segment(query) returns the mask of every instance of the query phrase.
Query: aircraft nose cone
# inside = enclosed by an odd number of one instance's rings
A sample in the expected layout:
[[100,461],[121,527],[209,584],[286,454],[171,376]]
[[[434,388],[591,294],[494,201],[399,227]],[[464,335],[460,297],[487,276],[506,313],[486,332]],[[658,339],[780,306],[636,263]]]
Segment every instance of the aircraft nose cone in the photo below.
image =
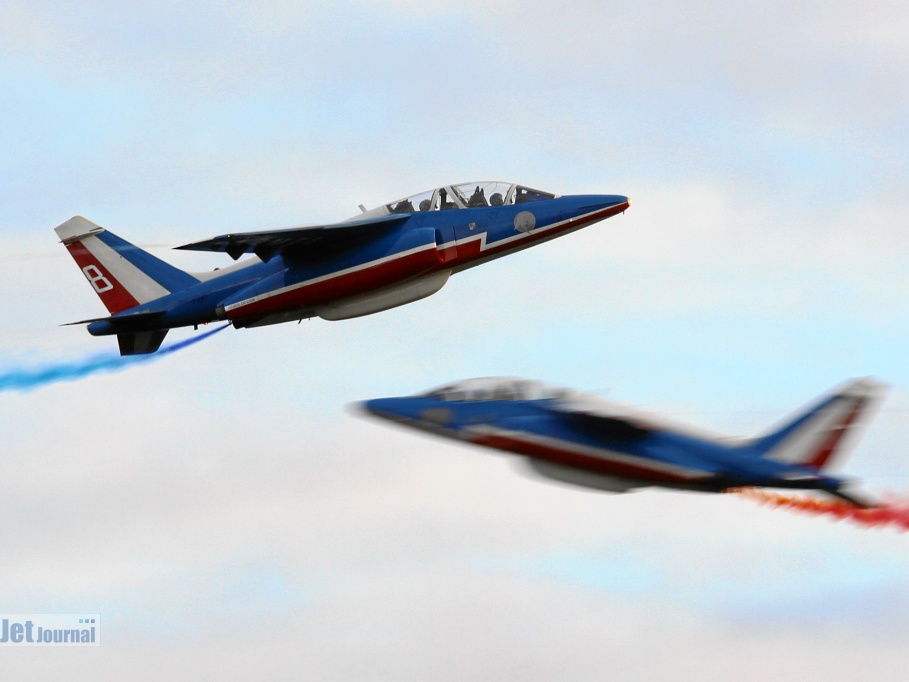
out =
[[630,206],[631,201],[626,195],[578,195],[570,198],[570,203],[565,217],[575,218],[583,216],[594,221],[602,220],[624,212]]
[[631,205],[631,201],[627,196],[621,195],[596,195],[589,198],[592,200],[583,208],[588,208],[591,210],[614,208],[620,210],[625,210]]
[[388,419],[396,421],[410,417],[406,408],[406,399],[396,398],[380,398],[363,401],[355,404],[356,407],[365,412],[381,418]]

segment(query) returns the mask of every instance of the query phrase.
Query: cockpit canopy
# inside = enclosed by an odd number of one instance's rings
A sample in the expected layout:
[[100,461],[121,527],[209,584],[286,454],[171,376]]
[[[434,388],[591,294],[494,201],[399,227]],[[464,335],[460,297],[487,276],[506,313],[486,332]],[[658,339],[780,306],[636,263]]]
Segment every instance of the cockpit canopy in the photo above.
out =
[[505,400],[561,400],[567,398],[570,393],[567,389],[551,387],[539,381],[519,378],[503,377],[489,377],[469,379],[437,388],[424,394],[423,397],[435,398],[446,401],[482,401]]
[[[551,386],[536,380],[512,377],[486,377],[467,379],[440,387],[414,397],[432,398],[448,402],[517,401],[552,401],[547,405],[550,410],[572,414],[581,414],[612,419],[624,419],[643,428],[651,428],[655,424],[667,424],[666,420],[626,405],[612,402],[592,393],[580,390]],[[693,434],[689,427],[675,424],[672,428]]]
[[553,199],[556,195],[512,183],[496,181],[475,181],[456,185],[449,185],[419,193],[390,203],[367,212],[367,216],[401,213],[405,213],[501,206]]

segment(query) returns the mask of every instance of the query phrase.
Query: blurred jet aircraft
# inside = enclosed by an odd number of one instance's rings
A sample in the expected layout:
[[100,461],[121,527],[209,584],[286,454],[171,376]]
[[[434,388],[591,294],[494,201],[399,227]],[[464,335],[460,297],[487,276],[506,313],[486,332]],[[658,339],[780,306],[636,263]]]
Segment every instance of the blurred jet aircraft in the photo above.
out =
[[513,378],[480,378],[458,382],[419,395],[370,400],[357,404],[373,415],[432,433],[525,456],[531,467],[543,476],[571,484],[615,492],[653,486],[713,492],[739,487],[799,488],[823,491],[861,507],[869,505],[844,490],[848,480],[826,473],[835,456],[843,453],[844,438],[880,394],[882,385],[869,378],[852,380],[761,436],[748,439],[733,439],[703,432],[584,393],[548,387],[539,382]]
[[573,231],[625,211],[631,205],[627,197],[615,195],[579,195],[559,196],[512,183],[475,182],[441,187],[386,204],[339,223],[268,231],[228,234],[178,247],[182,249],[225,252],[235,260],[247,252],[257,256],[213,272],[189,274],[168,264],[78,215],[54,229],[111,315],[83,321],[92,335],[117,335],[121,355],[156,352],[169,329],[227,319],[236,327],[254,327],[314,317],[335,321],[370,314],[422,299],[440,290],[452,274]]

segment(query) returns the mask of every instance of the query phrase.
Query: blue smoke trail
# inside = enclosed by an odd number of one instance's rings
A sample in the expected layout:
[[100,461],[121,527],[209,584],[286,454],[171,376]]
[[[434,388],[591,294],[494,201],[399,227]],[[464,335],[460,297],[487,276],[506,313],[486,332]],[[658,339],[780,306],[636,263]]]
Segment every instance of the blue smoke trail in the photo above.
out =
[[152,362],[195,344],[225,329],[228,325],[224,325],[187,339],[164,347],[155,353],[144,355],[121,356],[112,352],[99,353],[83,360],[56,363],[34,368],[17,368],[0,372],[0,391],[25,391],[62,381],[74,381],[99,372],[116,372],[137,364]]

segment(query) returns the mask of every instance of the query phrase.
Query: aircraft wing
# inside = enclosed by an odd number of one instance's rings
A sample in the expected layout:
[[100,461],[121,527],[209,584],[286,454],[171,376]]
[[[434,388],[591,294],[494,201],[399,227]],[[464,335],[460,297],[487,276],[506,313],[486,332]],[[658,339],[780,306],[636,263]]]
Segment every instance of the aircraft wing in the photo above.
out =
[[394,214],[370,219],[322,225],[316,225],[285,229],[255,232],[235,233],[218,236],[213,238],[176,247],[182,250],[225,252],[235,260],[245,253],[255,253],[261,260],[266,261],[280,251],[319,248],[330,245],[349,245],[374,238],[409,219],[410,214]]
[[626,414],[620,409],[612,410],[598,406],[594,408],[590,406],[570,401],[556,401],[549,409],[557,414],[574,426],[589,433],[606,439],[627,442],[642,439],[654,430],[652,426],[632,415]]
[[638,423],[623,418],[581,413],[565,413],[568,421],[581,429],[607,439],[621,441],[632,441],[639,440],[651,433],[652,429]]
[[[666,439],[666,431],[659,422],[651,422],[647,415],[617,404],[610,404],[603,401],[592,405],[587,401],[570,401],[556,401],[549,409],[558,415],[565,423],[579,432],[583,432],[603,441],[602,445],[614,451],[615,460],[633,463],[642,459],[648,460],[648,467],[656,471],[668,474],[692,485],[704,484],[723,472],[716,462],[702,456],[696,449],[681,445],[671,438]],[[620,476],[606,476],[615,480],[603,481],[587,480],[578,484],[609,490],[626,489],[654,484],[626,479]],[[563,472],[560,479],[570,482]],[[556,478],[555,472],[549,477]]]

